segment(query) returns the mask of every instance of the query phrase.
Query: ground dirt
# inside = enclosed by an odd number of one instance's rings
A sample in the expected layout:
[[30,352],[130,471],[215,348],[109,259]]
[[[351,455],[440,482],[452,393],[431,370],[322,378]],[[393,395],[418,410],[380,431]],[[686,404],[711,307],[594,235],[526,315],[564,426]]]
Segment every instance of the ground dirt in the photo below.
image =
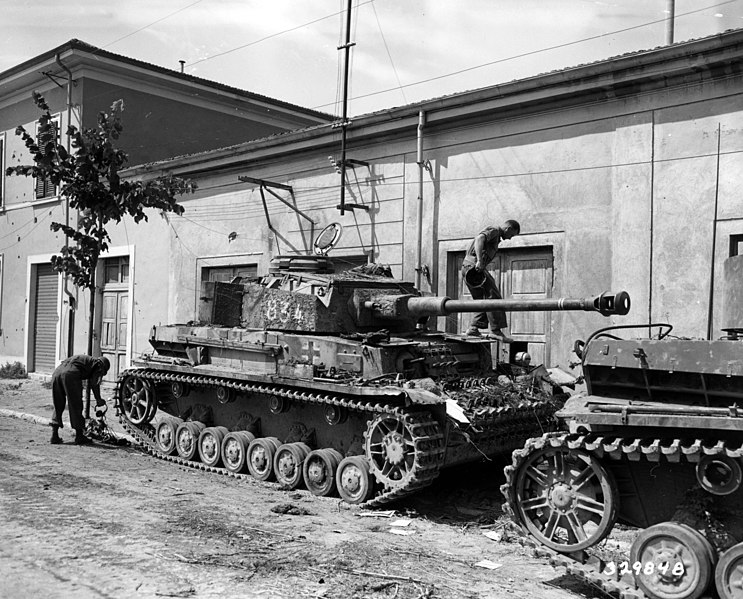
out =
[[[64,445],[49,444],[50,429],[44,424],[51,412],[51,390],[40,380],[0,380],[0,597],[93,598],[166,597],[276,598],[313,597],[332,599],[437,599],[524,598],[558,599],[606,597],[603,593],[559,572],[508,535],[496,542],[483,533],[504,531],[506,522],[500,510],[503,463],[487,463],[445,472],[431,488],[386,510],[366,510],[332,499],[315,497],[305,491],[282,491],[276,484],[230,478],[187,468],[153,458],[134,446],[120,447],[99,443],[92,446],[74,446],[70,429],[63,428]],[[485,559],[496,566],[492,570],[477,564]],[[121,432],[110,409],[108,421]],[[408,526],[393,526],[401,520],[409,520]]]

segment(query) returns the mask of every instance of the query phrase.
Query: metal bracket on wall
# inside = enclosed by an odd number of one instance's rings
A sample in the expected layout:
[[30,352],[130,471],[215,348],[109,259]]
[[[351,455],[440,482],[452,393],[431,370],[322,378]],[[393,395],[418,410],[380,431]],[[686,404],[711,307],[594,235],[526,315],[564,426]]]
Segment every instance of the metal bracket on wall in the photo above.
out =
[[369,211],[370,207],[364,204],[352,203],[347,203],[345,200],[345,187],[346,181],[345,172],[347,167],[354,168],[358,166],[368,168],[370,167],[370,163],[360,160],[347,158],[342,161],[340,160],[334,163],[334,164],[341,174],[342,178],[341,197],[341,203],[335,207],[343,214],[345,210],[353,210],[357,209],[365,211]]
[[[314,238],[314,231],[315,221],[295,206],[296,200],[291,186],[260,179],[244,176],[238,176],[238,180],[242,182],[255,184],[259,186],[263,206],[268,228],[273,232],[275,237],[278,237],[278,233],[271,223],[265,196],[264,190],[269,192],[273,196],[299,215],[309,221],[311,230],[310,233],[310,238]],[[275,188],[288,191],[294,203],[293,205],[270,188]]]

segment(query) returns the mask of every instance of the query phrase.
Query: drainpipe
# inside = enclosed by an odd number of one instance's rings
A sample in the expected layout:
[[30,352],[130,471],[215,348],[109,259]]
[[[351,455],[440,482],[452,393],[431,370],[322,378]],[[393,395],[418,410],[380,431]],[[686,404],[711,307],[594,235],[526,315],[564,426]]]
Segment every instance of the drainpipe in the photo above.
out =
[[[63,290],[68,299],[69,305],[68,324],[67,357],[72,356],[74,351],[74,331],[75,321],[76,299],[69,289],[69,279],[65,274],[64,279]],[[72,88],[73,82],[72,73],[68,67],[62,63],[59,53],[57,53],[55,57],[57,63],[67,74],[67,127],[71,126],[72,112]],[[70,212],[69,199],[65,197],[65,223],[69,228],[70,220]],[[71,148],[70,136],[67,134],[66,149],[69,156]],[[69,238],[66,234],[65,239],[65,249],[67,250],[69,246]]]
[[418,199],[417,226],[416,274],[416,280],[415,284],[416,288],[420,290],[421,284],[421,276],[423,267],[422,262],[422,246],[423,224],[423,191],[425,163],[423,159],[423,131],[425,124],[425,112],[420,110],[417,131],[417,163],[419,172],[418,175]]

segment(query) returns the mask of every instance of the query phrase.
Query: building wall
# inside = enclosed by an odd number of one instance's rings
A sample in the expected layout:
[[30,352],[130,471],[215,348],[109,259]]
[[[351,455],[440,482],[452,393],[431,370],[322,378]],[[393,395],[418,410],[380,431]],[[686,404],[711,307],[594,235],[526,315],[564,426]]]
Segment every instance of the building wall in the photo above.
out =
[[[609,324],[640,324],[630,335],[644,336],[649,322],[670,322],[678,336],[698,337],[717,336],[720,324],[723,262],[727,256],[730,236],[743,234],[743,200],[739,196],[743,134],[741,130],[743,81],[736,67],[717,75],[689,67],[687,73],[659,88],[657,77],[620,94],[608,83],[589,94],[584,81],[567,74],[554,96],[536,86],[529,103],[516,97],[509,105],[487,111],[481,105],[501,99],[498,89],[462,102],[421,104],[428,120],[423,128],[423,197],[418,199],[417,116],[413,110],[356,118],[349,134],[349,157],[370,163],[350,170],[346,201],[367,205],[370,210],[337,211],[339,178],[328,158],[338,156],[339,135],[328,128],[285,134],[280,137],[131,170],[130,176],[153,177],[165,171],[196,179],[198,193],[182,199],[187,212],[164,220],[154,214],[146,225],[121,224],[112,231],[113,246],[134,248],[132,356],[148,349],[147,333],[151,324],[185,322],[195,319],[202,269],[212,265],[255,263],[265,273],[273,255],[311,252],[311,241],[326,224],[339,221],[345,230],[331,257],[369,255],[374,262],[389,263],[395,276],[415,281],[420,214],[422,263],[429,268],[430,278],[422,277],[421,291],[441,296],[446,293],[448,253],[463,250],[482,227],[515,217],[522,224],[522,234],[502,246],[506,248],[549,248],[553,255],[552,294],[557,297],[592,297],[606,291],[628,290],[633,304],[630,316],[605,318],[587,311],[550,314],[550,364],[567,365],[573,341]],[[276,188],[284,203],[254,183],[240,182],[240,175],[292,186],[293,193]],[[606,76],[620,80],[618,72]]]
[[727,256],[730,235],[743,234],[743,201],[739,196],[743,80],[737,75],[655,91],[637,89],[637,93],[562,106],[546,102],[540,110],[491,115],[473,123],[464,118],[424,128],[424,159],[430,167],[424,173],[423,202],[419,203],[415,126],[375,140],[361,134],[363,122],[357,119],[349,143],[350,157],[370,161],[370,168],[356,168],[350,175],[348,201],[367,204],[371,210],[349,212],[342,217],[336,209],[338,176],[329,165],[325,138],[315,152],[304,150],[291,155],[282,147],[280,160],[271,161],[248,145],[228,168],[223,161],[199,164],[199,197],[188,201],[185,217],[172,219],[178,238],[171,232],[171,321],[192,319],[197,299],[199,260],[206,256],[239,261],[251,256],[265,269],[272,254],[305,252],[302,233],[310,234],[305,220],[266,193],[271,223],[278,233],[269,232],[257,186],[237,182],[238,174],[292,185],[297,208],[315,220],[315,231],[335,220],[344,226],[343,238],[331,257],[371,250],[374,261],[391,264],[395,276],[415,280],[418,209],[422,206],[422,262],[431,269],[431,285],[423,278],[422,291],[442,295],[447,289],[446,253],[465,249],[480,228],[513,217],[522,223],[522,234],[502,246],[515,248],[550,247],[554,256],[553,296],[589,298],[606,291],[628,290],[633,304],[630,316],[606,318],[587,312],[551,313],[551,363],[566,366],[574,340],[610,324],[635,324],[641,326],[628,335],[645,336],[648,322],[671,322],[675,335],[702,338],[719,336],[722,289],[722,263]]
[[231,145],[266,136],[285,129],[247,117],[244,110],[235,106],[231,113],[219,111],[212,107],[197,104],[198,95],[194,94],[195,101],[191,102],[137,89],[134,84],[128,85],[121,82],[114,84],[93,79],[87,79],[82,82],[84,86],[83,100],[84,106],[83,127],[95,129],[99,112],[109,112],[113,102],[123,100],[124,109],[121,115],[124,129],[119,141],[119,147],[130,155],[129,165],[140,164],[172,157]]
[[[33,162],[15,128],[20,124],[33,136],[40,112],[31,99],[31,91],[39,91],[48,103],[52,114],[59,117],[62,140],[69,124],[95,128],[99,111],[109,111],[113,101],[124,100],[123,123],[124,129],[118,146],[129,154],[129,166],[242,142],[306,124],[311,117],[283,106],[272,113],[269,98],[255,106],[241,98],[214,97],[195,91],[189,95],[162,82],[136,80],[133,76],[76,68],[72,74],[77,84],[72,87],[72,108],[68,120],[66,79],[59,85],[40,75],[27,90],[8,92],[0,81],[0,131],[3,141],[2,201],[0,210],[0,364],[10,361],[27,362],[29,340],[33,334],[32,319],[29,315],[28,278],[33,275],[32,264],[41,257],[46,261],[64,246],[64,236],[50,231],[50,222],[66,222],[66,210],[59,197],[36,201],[32,177],[4,176],[4,168]],[[152,212],[150,224],[135,225],[131,220],[110,228],[112,249],[133,248],[132,267],[147,283],[143,292],[138,294],[139,279],[133,283],[134,319],[131,327],[132,349],[146,347],[149,327],[155,322],[166,322],[170,313],[167,294],[170,283],[168,271],[171,227]],[[60,292],[58,311],[59,322],[56,360],[66,357],[69,330],[73,331],[75,352],[85,351],[87,346],[89,296],[70,284],[69,289],[77,308],[73,313],[70,307],[70,296]],[[144,232],[138,242],[127,237],[138,227]],[[149,289],[149,280],[160,282]]]

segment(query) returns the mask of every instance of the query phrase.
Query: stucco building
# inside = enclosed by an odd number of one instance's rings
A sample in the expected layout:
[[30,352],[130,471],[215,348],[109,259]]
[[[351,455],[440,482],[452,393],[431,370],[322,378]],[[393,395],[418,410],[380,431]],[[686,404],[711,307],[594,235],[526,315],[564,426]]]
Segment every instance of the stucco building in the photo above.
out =
[[[310,252],[312,238],[326,223],[340,222],[344,234],[330,256],[342,263],[367,260],[389,264],[397,277],[418,281],[422,292],[455,297],[463,293],[457,270],[471,238],[486,225],[512,218],[521,222],[522,234],[503,245],[495,273],[506,296],[533,298],[552,296],[584,297],[624,289],[633,296],[631,316],[606,319],[591,313],[513,313],[511,319],[512,351],[529,350],[537,363],[566,365],[574,340],[611,323],[641,325],[628,335],[646,335],[648,323],[671,322],[676,335],[702,337],[718,334],[722,292],[720,275],[724,258],[743,251],[743,200],[739,191],[743,143],[743,30],[733,32],[355,117],[348,131],[349,156],[355,163],[350,171],[345,200],[360,207],[339,212],[338,174],[332,163],[339,158],[339,128],[323,123],[237,145],[134,166],[126,176],[146,178],[169,172],[196,180],[200,190],[183,200],[184,216],[152,219],[145,225],[123,224],[115,230],[111,254],[128,258],[129,278],[121,287],[129,302],[124,345],[127,357],[146,350],[149,326],[194,319],[201,280],[246,272],[263,272],[274,255]],[[467,323],[440,319],[439,327],[454,331]]]
[[[56,188],[47,181],[5,176],[6,167],[32,162],[14,128],[21,124],[32,133],[40,113],[31,98],[33,90],[43,94],[56,120],[63,141],[69,123],[77,127],[95,127],[99,112],[109,110],[114,101],[123,100],[123,132],[118,146],[129,154],[131,165],[222,147],[288,130],[329,122],[329,115],[125,57],[89,45],[79,40],[73,40],[0,74],[0,362],[20,360],[32,371],[49,372],[73,345],[78,352],[86,350],[85,334],[77,323],[86,321],[85,297],[63,283],[50,267],[50,257],[64,245],[64,238],[48,229],[51,222],[66,222],[68,215]],[[118,364],[126,361],[127,346],[119,338],[128,338],[126,332],[129,303],[126,291],[132,257],[129,251],[110,254],[103,265],[106,289],[98,337]],[[144,255],[158,244],[140,244]],[[72,314],[73,304],[77,304],[77,316]]]

